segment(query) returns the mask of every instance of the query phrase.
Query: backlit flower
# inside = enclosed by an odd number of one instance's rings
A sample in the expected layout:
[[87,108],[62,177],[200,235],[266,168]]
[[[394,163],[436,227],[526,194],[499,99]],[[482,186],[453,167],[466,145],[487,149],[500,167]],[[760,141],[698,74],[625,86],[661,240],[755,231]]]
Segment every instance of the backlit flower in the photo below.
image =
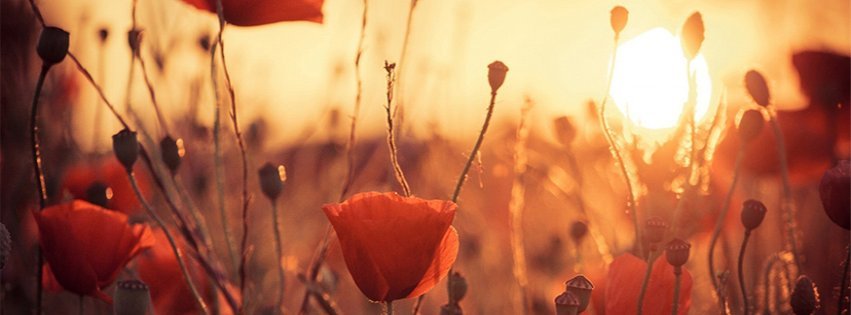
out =
[[51,206],[39,211],[33,211],[33,215],[38,226],[40,244],[46,261],[49,266],[48,281],[51,275],[63,289],[81,295],[89,295],[111,303],[112,298],[100,291],[113,282],[127,262],[146,248],[153,246],[154,239],[147,225],[132,225],[128,223],[128,217],[124,214],[99,207],[81,200],[75,200],[68,203]]
[[357,286],[372,301],[389,301],[419,296],[430,290],[445,276],[456,259],[459,244],[456,230],[451,226],[457,206],[452,202],[443,200],[427,200],[411,197],[403,197],[393,193],[366,192],[357,194],[340,204],[330,204],[323,206],[323,210],[336,231],[347,267]]
[[[323,20],[322,7],[324,0],[221,0],[225,19],[229,23],[241,26],[252,26],[275,23],[285,21],[307,21],[321,23]],[[199,9],[206,10],[215,14],[217,11],[217,0],[185,0],[183,1]]]
[[[647,266],[645,261],[631,254],[626,254],[618,257],[612,262],[608,273],[605,299],[606,307],[606,314],[634,314],[637,308],[638,297]],[[643,314],[672,314],[672,302],[675,283],[675,278],[672,266],[666,262],[665,258],[660,257],[655,260],[648,284],[643,307]],[[679,308],[679,314],[687,314],[691,303],[692,277],[686,268],[682,268]]]

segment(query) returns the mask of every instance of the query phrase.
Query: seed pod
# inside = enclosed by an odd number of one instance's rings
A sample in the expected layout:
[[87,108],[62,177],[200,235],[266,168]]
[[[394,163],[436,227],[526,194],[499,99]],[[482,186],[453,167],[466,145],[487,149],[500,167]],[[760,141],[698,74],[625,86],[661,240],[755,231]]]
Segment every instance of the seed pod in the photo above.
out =
[[764,124],[764,118],[760,110],[746,110],[742,115],[739,122],[738,129],[738,133],[740,140],[744,142],[748,142],[754,139],[759,135],[763,128]]
[[579,308],[581,305],[581,301],[576,295],[568,291],[566,291],[556,297],[554,301],[557,315],[574,315],[580,313]]
[[765,216],[767,210],[764,204],[758,200],[748,199],[743,204],[743,208],[741,214],[741,219],[742,223],[747,231],[753,230],[759,226],[763,220]]
[[37,46],[37,53],[42,60],[45,66],[51,66],[60,62],[64,59],[68,52],[70,36],[68,32],[56,27],[45,27],[41,32]]
[[819,194],[825,212],[832,221],[841,227],[847,230],[851,229],[851,162],[848,160],[842,160],[834,167],[825,172],[819,184]]
[[570,235],[575,244],[579,244],[584,238],[587,234],[588,230],[588,227],[586,223],[581,221],[576,221],[571,224],[570,231]]
[[566,292],[570,292],[578,298],[580,302],[578,309],[579,313],[583,312],[588,306],[590,302],[591,294],[594,287],[592,282],[582,275],[577,275],[565,283],[566,287]]
[[790,304],[795,315],[811,315],[819,306],[819,295],[817,287],[811,279],[805,275],[800,275],[797,280],[795,287],[792,292],[790,298]]
[[698,12],[694,12],[685,22],[682,29],[682,45],[685,55],[689,61],[690,60],[694,59],[699,52],[700,49],[705,38],[704,35],[704,26],[701,14]]
[[5,265],[8,260],[10,256],[12,246],[10,233],[4,224],[0,221],[0,270],[4,269]]
[[116,156],[128,172],[131,172],[139,154],[140,149],[136,133],[125,128],[112,136],[113,142],[113,149]]
[[621,6],[615,6],[610,12],[610,21],[612,29],[617,37],[625,27],[628,21],[628,10]]
[[276,200],[280,194],[283,188],[283,183],[286,179],[286,174],[284,166],[275,166],[267,162],[264,166],[260,168],[258,172],[261,189],[266,196],[271,200]]
[[488,80],[493,93],[496,93],[499,88],[501,87],[504,82],[507,72],[509,69],[503,62],[499,61],[495,61],[488,65],[489,72],[488,73]]
[[661,217],[655,216],[647,219],[645,226],[645,235],[646,239],[651,246],[652,249],[656,246],[654,244],[661,242],[668,227],[668,224]]
[[168,135],[161,140],[160,144],[161,156],[164,163],[172,174],[176,173],[182,161],[183,156],[185,151],[182,145],[183,143],[182,139],[175,140]]
[[112,197],[113,193],[110,187],[104,183],[99,181],[95,181],[86,189],[85,196],[85,200],[100,207],[107,208],[109,201]]
[[454,272],[449,275],[448,282],[448,292],[449,300],[450,304],[456,304],[462,300],[465,296],[468,289],[468,285],[466,279],[458,272]]
[[690,254],[690,249],[691,245],[687,242],[680,239],[674,239],[668,243],[665,250],[667,260],[669,264],[675,267],[675,272],[683,265],[687,262]]
[[114,310],[114,314],[119,315],[143,315],[147,314],[150,307],[150,295],[148,286],[140,280],[128,280],[126,281],[119,281],[116,286],[113,304]]
[[770,102],[770,92],[765,79],[763,75],[759,72],[755,70],[749,70],[745,76],[745,84],[748,92],[753,99],[755,103],[761,106],[768,106]]
[[556,138],[563,146],[568,146],[572,143],[576,136],[576,127],[572,123],[570,119],[566,116],[562,116],[553,120],[553,124]]

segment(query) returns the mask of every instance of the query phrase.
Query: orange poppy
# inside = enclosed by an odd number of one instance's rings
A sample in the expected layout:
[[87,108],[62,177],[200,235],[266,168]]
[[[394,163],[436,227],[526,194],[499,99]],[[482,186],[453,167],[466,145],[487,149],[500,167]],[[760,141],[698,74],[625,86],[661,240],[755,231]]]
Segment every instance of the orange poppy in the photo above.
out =
[[[647,266],[645,261],[631,254],[626,254],[618,257],[612,261],[608,275],[605,296],[606,314],[631,314],[636,313],[639,294]],[[650,278],[647,287],[643,303],[643,314],[670,314],[672,310],[672,305],[675,281],[674,267],[667,263],[666,258],[660,256],[654,263]],[[693,283],[690,273],[683,266],[682,271],[678,314],[688,314],[691,301],[690,295]]]
[[[285,21],[306,21],[322,23],[323,19],[322,7],[324,0],[261,0],[257,1],[237,0],[221,0],[225,19],[228,23],[241,26],[252,26],[268,24]],[[217,0],[185,0],[183,1],[199,9],[208,11],[215,14],[217,12],[216,8]]]
[[154,239],[147,225],[132,225],[128,223],[128,217],[124,214],[102,208],[81,200],[74,200],[68,203],[51,206],[39,211],[32,212],[39,230],[39,241],[49,268],[45,278],[50,284],[54,281],[65,290],[81,295],[89,295],[111,303],[112,298],[100,291],[112,283],[126,263],[146,248],[153,246]]
[[[156,240],[156,245],[142,253],[136,260],[139,279],[148,285],[152,301],[157,314],[193,314],[197,312],[196,304],[189,302],[194,300],[194,296],[185,281],[177,260],[164,232],[160,229],[156,229],[153,234]],[[209,292],[207,277],[202,273],[194,260],[187,260],[189,270],[193,272],[193,279],[198,287],[199,292],[203,294]]]
[[459,244],[457,233],[451,225],[457,207],[452,201],[438,200],[428,200],[412,197],[403,197],[393,193],[366,192],[357,194],[340,204],[330,204],[323,206],[323,210],[336,231],[347,267],[358,288],[372,301],[390,301],[420,296],[430,290],[445,276],[456,259]]
[[[85,162],[69,167],[65,174],[62,184],[62,189],[68,191],[75,199],[82,199],[92,203],[99,204],[98,197],[92,197],[91,190],[95,184],[101,184],[110,189],[106,203],[98,205],[130,215],[141,212],[141,206],[133,190],[123,166],[113,155],[92,163]],[[136,171],[136,175],[141,191],[146,195],[150,190],[150,182],[146,172]]]

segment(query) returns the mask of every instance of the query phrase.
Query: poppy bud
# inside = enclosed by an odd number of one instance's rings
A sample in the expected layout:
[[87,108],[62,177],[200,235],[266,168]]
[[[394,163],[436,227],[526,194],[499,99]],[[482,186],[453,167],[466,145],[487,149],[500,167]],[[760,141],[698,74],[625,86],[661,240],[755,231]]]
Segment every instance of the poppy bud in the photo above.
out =
[[137,280],[127,280],[125,281],[120,281],[117,283],[113,301],[114,314],[119,315],[143,315],[147,314],[150,307],[150,295],[148,286],[144,282]]
[[790,304],[795,315],[811,315],[819,306],[819,295],[817,287],[811,279],[805,275],[800,275],[797,280],[795,287],[792,292],[790,298]]
[[503,62],[499,61],[495,61],[488,65],[489,72],[488,73],[488,78],[493,94],[501,87],[504,82],[508,68]]
[[175,140],[168,135],[161,140],[160,144],[161,156],[164,163],[172,174],[176,173],[181,163],[182,158],[184,154],[183,141],[180,139]]
[[11,250],[11,237],[9,232],[4,224],[0,222],[0,270],[4,269],[5,265],[8,260],[10,256]]
[[616,36],[619,36],[620,32],[624,29],[627,23],[628,19],[628,10],[621,6],[616,6],[610,11],[611,17],[610,15],[610,20],[611,26]]
[[581,303],[580,299],[574,294],[568,291],[565,291],[556,297],[554,301],[557,315],[573,315],[578,314]]
[[277,167],[267,162],[264,166],[260,168],[258,172],[259,176],[261,189],[266,196],[271,200],[276,200],[283,188],[283,183],[286,179],[286,173],[285,169],[282,165]]
[[113,149],[116,156],[128,172],[131,172],[139,154],[139,145],[136,133],[125,128],[120,131],[116,134],[112,136],[113,142]]
[[765,79],[763,75],[759,72],[755,70],[749,70],[745,76],[745,84],[748,92],[753,99],[758,105],[763,106],[768,106],[770,102],[770,92]]
[[557,140],[564,146],[569,146],[572,142],[576,136],[576,129],[569,118],[566,116],[557,117],[553,122],[554,129]]
[[738,134],[740,139],[744,142],[748,142],[756,138],[760,133],[764,125],[764,119],[762,113],[758,110],[746,110],[742,115],[739,122],[738,129]]
[[440,311],[440,315],[463,315],[463,312],[460,306],[456,304],[446,304],[441,307]]
[[668,243],[665,250],[667,260],[669,264],[675,267],[675,273],[681,272],[681,266],[685,264],[688,260],[690,253],[690,249],[691,245],[687,242],[680,239],[674,239]]
[[668,225],[661,217],[655,216],[647,219],[645,225],[645,235],[646,239],[651,245],[651,249],[655,251],[655,244],[661,242],[668,227]]
[[109,202],[113,195],[113,193],[110,187],[102,182],[98,181],[95,181],[86,189],[85,196],[86,201],[99,206],[106,208]]
[[573,240],[578,245],[582,240],[586,236],[588,231],[588,227],[586,223],[581,221],[576,221],[571,224],[570,231],[570,235]]
[[692,60],[698,54],[704,40],[704,26],[701,14],[698,12],[694,12],[685,22],[682,29],[682,44],[685,55],[688,60]]
[[60,62],[64,59],[68,52],[69,44],[69,33],[57,27],[45,27],[42,31],[37,46],[37,52],[45,66],[51,66]]
[[449,300],[450,304],[456,304],[462,300],[466,294],[468,287],[466,279],[458,272],[454,272],[449,275],[448,282],[448,290]]
[[760,225],[764,218],[767,211],[765,205],[761,202],[757,200],[750,199],[743,202],[743,208],[741,214],[741,220],[747,232],[756,228]]
[[591,294],[594,287],[592,283],[588,279],[582,275],[577,275],[571,279],[566,282],[566,292],[571,293],[577,297],[580,301],[578,309],[579,313],[583,312],[588,306],[590,302]]
[[100,40],[102,44],[105,43],[108,38],[109,32],[107,28],[106,27],[102,27],[104,28],[99,29],[98,34]]
[[132,52],[135,53],[137,52],[140,46],[141,36],[141,30],[137,29],[131,29],[128,33],[128,44],[131,49]]
[[825,172],[819,184],[819,194],[825,212],[832,221],[841,227],[847,230],[851,229],[851,163],[847,160],[842,160],[834,167]]

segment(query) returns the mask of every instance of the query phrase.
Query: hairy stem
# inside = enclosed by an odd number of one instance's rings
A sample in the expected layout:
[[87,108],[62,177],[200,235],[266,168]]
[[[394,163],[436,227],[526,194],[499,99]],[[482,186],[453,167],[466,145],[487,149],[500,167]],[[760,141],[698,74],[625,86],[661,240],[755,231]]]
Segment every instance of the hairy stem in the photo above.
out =
[[[38,102],[45,78],[51,66],[43,63],[36,86],[31,107],[31,112],[30,123],[32,156],[35,179],[39,205],[39,210],[44,209],[46,205],[46,195],[45,182],[43,174],[42,160],[40,150],[38,123]],[[36,300],[36,314],[40,315],[41,313],[43,295],[42,284],[43,273],[42,269],[43,261],[43,256],[39,246],[36,252],[37,259],[36,272]]]
[[394,70],[396,64],[388,64],[385,60],[385,69],[387,73],[387,86],[386,97],[387,105],[385,106],[386,114],[386,119],[388,127],[387,134],[387,141],[389,149],[390,159],[394,172],[395,178],[400,185],[406,197],[410,197],[412,193],[403,171],[398,161],[397,150],[394,133],[394,127],[392,110],[393,96],[393,86],[396,78]]
[[528,161],[526,151],[526,145],[528,137],[528,112],[532,104],[528,102],[521,112],[520,123],[516,132],[514,151],[514,178],[511,189],[509,204],[509,223],[510,243],[513,260],[513,266],[512,271],[520,290],[520,300],[523,314],[528,314],[530,310],[530,306],[528,302],[528,282],[522,226],[522,217],[525,206],[525,197],[526,189],[524,180]]
[[475,159],[482,144],[486,133],[488,129],[493,112],[495,101],[497,95],[496,91],[492,91],[490,101],[487,109],[487,113],[483,124],[477,139],[475,143],[460,175],[457,181],[451,200],[456,204],[465,180],[466,182],[467,174],[472,164]]
[[791,186],[789,177],[788,164],[784,139],[780,125],[777,119],[775,110],[769,108],[769,116],[775,138],[777,148],[777,152],[780,163],[783,186],[783,198],[781,203],[781,207],[783,211],[783,217],[785,221],[786,241],[787,248],[792,252],[797,269],[800,270],[799,259],[799,252],[797,249],[797,233],[795,227],[795,212],[793,205]]
[[745,283],[743,271],[743,264],[746,247],[750,234],[750,230],[746,230],[745,233],[740,250],[738,258],[738,268],[737,266],[738,273],[739,283],[743,301],[744,309],[744,314],[746,315],[750,313],[749,306],[749,302],[746,288]]
[[733,194],[740,175],[740,169],[744,154],[744,142],[739,148],[735,159],[733,175],[732,181],[723,201],[710,242],[708,257],[708,266],[710,279],[721,304],[721,309],[724,309],[725,303],[720,292],[720,287],[717,279],[715,275],[714,258],[714,250],[720,235],[726,216],[728,212]]

